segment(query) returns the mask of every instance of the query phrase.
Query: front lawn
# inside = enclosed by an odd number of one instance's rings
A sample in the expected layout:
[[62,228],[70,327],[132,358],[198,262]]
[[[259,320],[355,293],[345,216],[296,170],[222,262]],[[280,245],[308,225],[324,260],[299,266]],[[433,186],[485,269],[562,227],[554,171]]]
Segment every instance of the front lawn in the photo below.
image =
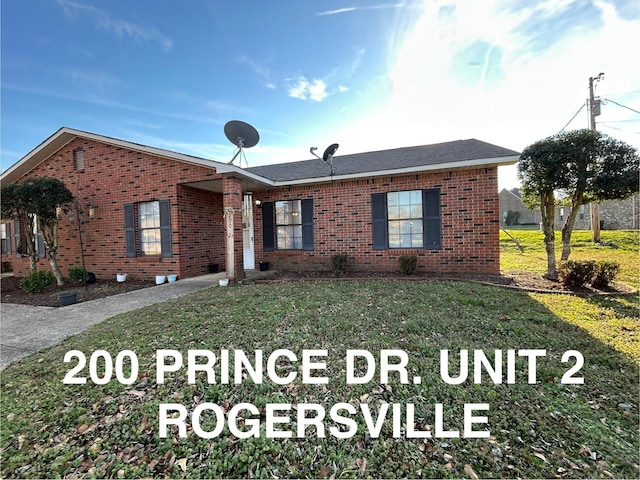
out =
[[[639,263],[640,243],[640,233],[636,230],[601,230],[601,244],[594,244],[591,240],[591,231],[577,230],[572,233],[572,252],[570,256],[570,260],[599,260],[616,261],[621,264],[621,270],[618,280],[636,288],[640,287]],[[515,270],[545,273],[547,264],[543,233],[538,230],[507,230],[510,234],[518,240],[524,249],[524,253],[520,252],[515,242],[504,231],[500,231],[501,253],[501,268],[505,273]],[[561,232],[557,230],[555,234],[556,244],[556,258],[559,263],[562,247]]]
[[[463,282],[370,281],[279,283],[216,288],[110,319],[59,345],[26,358],[2,372],[2,477],[139,477],[374,478],[421,477],[638,478],[639,451],[638,430],[638,298],[604,299],[532,294]],[[221,350],[242,349],[252,361],[256,349],[264,353],[264,364],[275,349],[288,349],[300,359],[304,349],[327,349],[327,357],[315,356],[312,361],[326,363],[326,370],[316,366],[315,376],[327,376],[328,384],[303,383],[301,361],[279,361],[275,370],[280,378],[296,374],[291,382],[252,381],[246,369],[238,384],[222,383],[218,366],[210,383],[204,373],[197,373],[193,385],[185,368],[166,374],[166,383],[158,384],[156,364],[159,349],[178,349],[187,363],[187,351],[199,349],[214,351],[219,361]],[[253,405],[261,422],[258,438],[240,439],[227,428],[210,440],[187,428],[187,438],[178,438],[178,427],[169,427],[168,438],[159,438],[160,404],[182,404],[189,414],[209,401],[226,414],[241,402]],[[100,349],[115,354],[128,349],[136,353],[140,368],[135,382],[123,386],[114,379],[105,385],[66,385],[61,382],[75,362],[63,363],[64,354],[75,348],[89,356]],[[367,350],[377,360],[382,349],[407,353],[408,384],[392,371],[388,383],[380,384],[380,372],[364,384],[346,384],[347,350]],[[504,351],[503,383],[496,384],[486,372],[475,382],[473,352],[480,349],[492,364],[496,348]],[[460,385],[449,385],[440,376],[440,351],[450,350],[450,377],[460,374],[459,351],[467,350],[470,357],[469,378]],[[324,439],[313,426],[298,435],[297,416],[308,403],[326,411]],[[288,404],[290,421],[275,425],[277,431],[291,432],[292,438],[267,438],[268,404]],[[473,412],[480,419],[470,429],[489,432],[488,438],[450,438],[453,432],[465,432],[465,407],[485,403],[488,409]],[[580,351],[585,363],[572,377],[584,377],[584,384],[564,384],[560,381],[577,360],[561,361],[564,352]],[[340,424],[344,439],[330,433],[336,422],[329,416],[333,405],[350,404],[354,415],[343,409],[339,414],[353,421]],[[386,404],[398,404],[399,422],[393,423],[394,405],[381,425],[368,425],[363,415],[368,405],[374,420]],[[213,431],[217,423],[211,410],[203,415],[202,430]],[[239,429],[248,430],[254,415],[244,410]],[[406,438],[413,431],[431,432],[433,438]],[[355,364],[359,377],[367,372],[363,356]],[[405,412],[414,403],[416,416],[408,421]],[[524,350],[546,350],[536,358]],[[103,360],[99,361],[96,376],[101,379]],[[89,376],[89,364],[77,376]]]

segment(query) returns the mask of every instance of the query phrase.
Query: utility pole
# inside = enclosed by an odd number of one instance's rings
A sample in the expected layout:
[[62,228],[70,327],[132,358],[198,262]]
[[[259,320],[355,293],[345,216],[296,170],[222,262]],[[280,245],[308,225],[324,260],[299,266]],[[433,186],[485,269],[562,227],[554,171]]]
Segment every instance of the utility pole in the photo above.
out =
[[[589,110],[590,130],[596,131],[596,122],[595,117],[600,115],[600,106],[601,104],[599,99],[596,101],[594,94],[594,83],[604,79],[604,73],[600,73],[595,77],[589,77],[589,97],[588,102]],[[600,243],[601,239],[600,228],[599,205],[595,202],[591,202],[590,206],[591,220],[591,225],[592,241],[595,243]]]

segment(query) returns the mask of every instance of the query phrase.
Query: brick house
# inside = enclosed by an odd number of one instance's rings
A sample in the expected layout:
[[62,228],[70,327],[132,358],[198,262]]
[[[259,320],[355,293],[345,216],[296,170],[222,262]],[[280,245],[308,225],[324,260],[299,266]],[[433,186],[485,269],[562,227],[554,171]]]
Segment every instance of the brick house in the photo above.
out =
[[[499,273],[499,206],[496,167],[516,163],[519,153],[474,139],[334,157],[333,167],[319,159],[243,169],[236,166],[64,127],[60,129],[1,175],[2,186],[36,176],[60,178],[77,199],[79,206],[61,214],[58,259],[63,274],[81,262],[80,239],[82,235],[87,269],[100,278],[112,278],[121,271],[133,278],[151,278],[155,275],[177,274],[180,278],[204,274],[219,266],[232,279],[242,279],[245,269],[254,269],[261,260],[277,270],[331,270],[331,256],[341,253],[348,253],[350,271],[398,271],[401,255],[417,255],[419,272],[456,272]],[[21,228],[14,219],[3,219],[2,224],[2,260],[10,262],[16,275],[27,274],[30,262],[21,253]],[[41,243],[38,269],[50,268]]]

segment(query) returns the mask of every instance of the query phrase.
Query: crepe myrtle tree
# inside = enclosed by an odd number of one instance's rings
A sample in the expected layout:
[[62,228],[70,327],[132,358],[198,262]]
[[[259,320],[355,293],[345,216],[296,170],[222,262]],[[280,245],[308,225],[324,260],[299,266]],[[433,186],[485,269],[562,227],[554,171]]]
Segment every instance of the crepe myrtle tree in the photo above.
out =
[[518,166],[518,175],[522,185],[523,199],[529,208],[540,207],[547,258],[547,267],[546,278],[558,279],[555,256],[555,236],[554,225],[556,193],[570,202],[571,210],[562,227],[562,250],[561,261],[569,260],[571,237],[580,205],[593,202],[625,199],[639,191],[639,176],[640,160],[636,149],[622,141],[612,138],[597,131],[584,129],[560,133],[541,140],[529,146],[522,152]]
[[2,219],[16,219],[22,225],[24,225],[23,234],[15,238],[20,241],[16,246],[16,252],[29,257],[30,263],[30,270],[35,272],[37,265],[36,234],[35,221],[35,217],[30,214],[28,199],[20,194],[21,188],[21,184],[10,184],[1,186],[0,195],[2,200],[0,206]]
[[2,186],[2,218],[17,218],[21,224],[25,225],[25,243],[27,254],[30,259],[30,265],[31,271],[35,271],[37,254],[36,245],[36,232],[40,232],[46,249],[51,268],[59,286],[65,283],[57,264],[58,236],[58,208],[63,208],[73,202],[73,195],[59,179],[46,177],[33,177],[19,183]]

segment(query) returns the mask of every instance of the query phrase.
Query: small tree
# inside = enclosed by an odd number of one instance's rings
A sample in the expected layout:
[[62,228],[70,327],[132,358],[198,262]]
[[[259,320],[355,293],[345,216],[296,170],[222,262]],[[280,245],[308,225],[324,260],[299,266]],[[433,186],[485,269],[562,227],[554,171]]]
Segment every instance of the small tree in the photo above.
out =
[[[35,177],[26,180],[22,183],[9,185],[3,188],[2,192],[3,200],[3,218],[7,214],[12,213],[25,223],[27,232],[27,249],[30,259],[31,271],[35,270],[36,259],[35,236],[36,228],[41,232],[51,268],[58,285],[62,285],[64,281],[57,264],[58,234],[58,207],[62,208],[73,201],[73,195],[59,179],[44,177]],[[5,188],[11,202],[5,213]]]
[[21,244],[16,246],[16,251],[29,257],[31,273],[36,271],[37,262],[36,236],[35,217],[30,212],[29,198],[22,194],[22,184],[10,184],[1,187],[0,196],[2,197],[1,208],[1,214],[2,218],[12,218],[17,219],[20,224],[24,226],[23,235],[20,235]]
[[561,260],[567,261],[571,251],[570,245],[571,237],[580,205],[587,203],[626,198],[639,190],[638,172],[640,167],[640,159],[636,150],[630,145],[597,132],[585,129],[557,134],[535,143],[525,149],[522,153],[518,168],[519,177],[523,185],[523,200],[531,205],[533,197],[538,199],[541,213],[548,263],[546,277],[554,279],[558,278],[555,260],[554,229],[555,203],[555,191],[563,192],[570,200],[571,210],[562,228],[562,236],[563,246]]

